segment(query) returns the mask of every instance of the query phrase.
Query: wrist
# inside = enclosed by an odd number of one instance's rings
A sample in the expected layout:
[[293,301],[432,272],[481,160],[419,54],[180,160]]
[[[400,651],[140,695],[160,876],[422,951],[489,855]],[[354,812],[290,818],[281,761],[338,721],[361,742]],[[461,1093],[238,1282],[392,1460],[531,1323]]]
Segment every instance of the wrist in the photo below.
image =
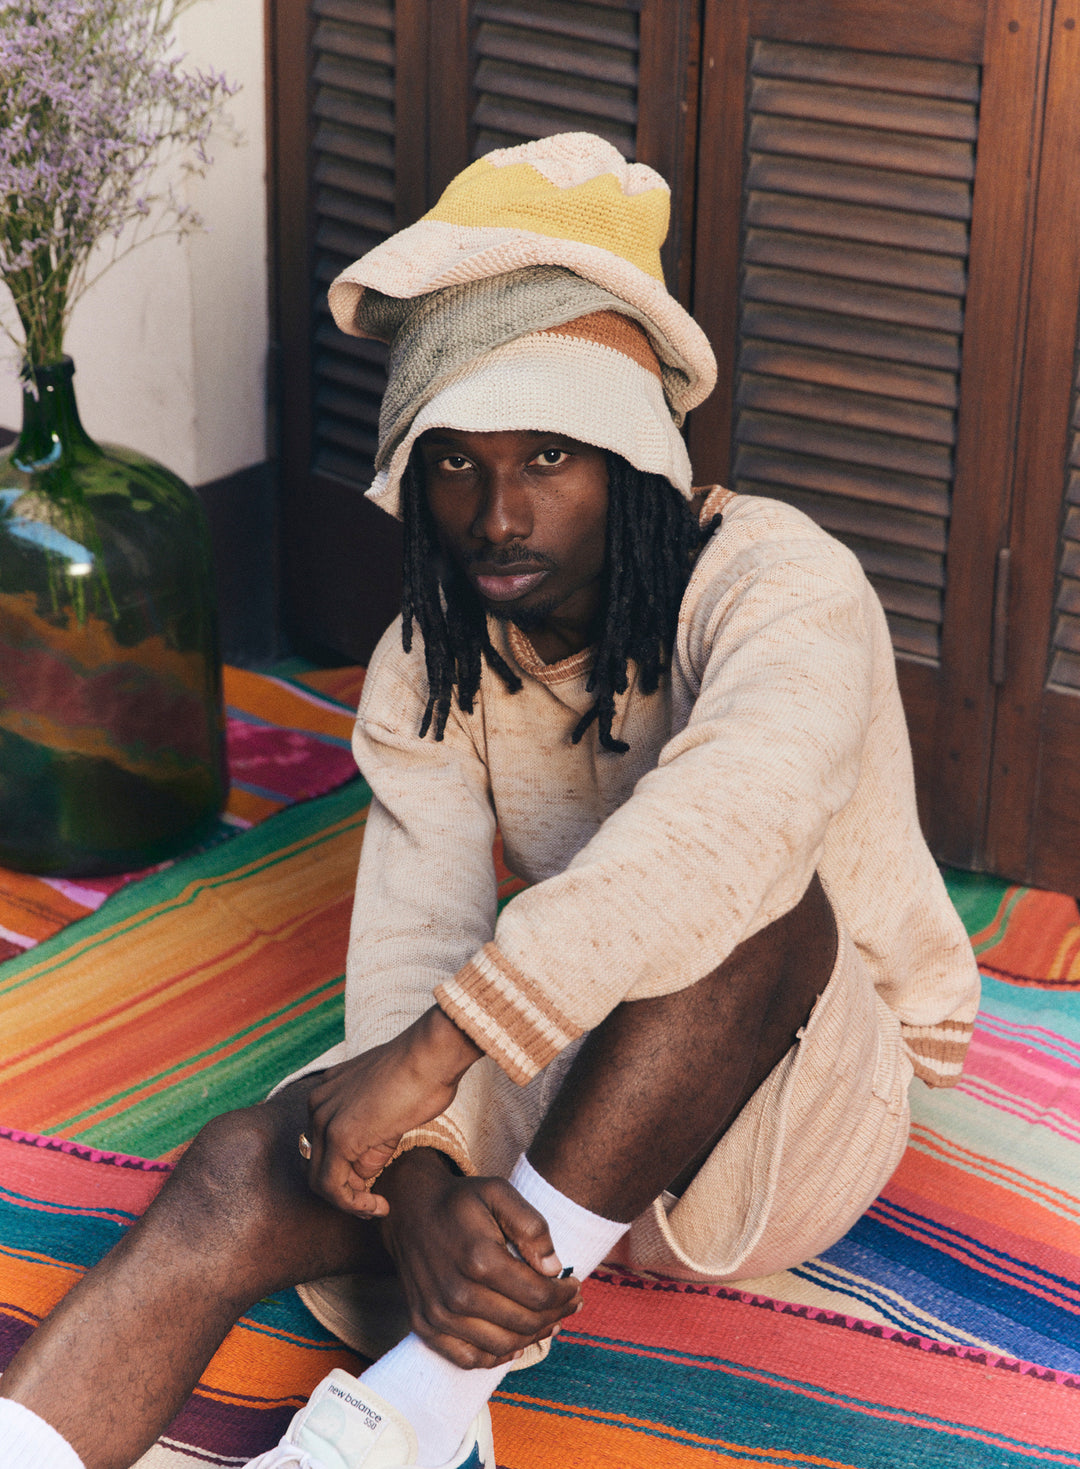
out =
[[417,1147],[400,1154],[388,1167],[379,1179],[379,1190],[390,1206],[389,1214],[381,1222],[384,1243],[393,1255],[396,1230],[403,1224],[407,1227],[416,1214],[438,1197],[450,1182],[460,1175],[460,1171],[446,1155],[431,1147]]
[[433,1005],[416,1023],[412,1043],[419,1053],[425,1070],[435,1075],[446,1085],[456,1087],[471,1066],[484,1055],[482,1049],[446,1015],[438,1005]]

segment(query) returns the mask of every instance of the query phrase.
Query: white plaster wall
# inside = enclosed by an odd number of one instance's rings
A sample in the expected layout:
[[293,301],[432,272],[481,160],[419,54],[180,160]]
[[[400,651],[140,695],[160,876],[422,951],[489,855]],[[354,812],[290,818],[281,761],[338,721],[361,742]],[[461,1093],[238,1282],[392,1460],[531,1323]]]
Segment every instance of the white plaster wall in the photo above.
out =
[[[227,106],[241,143],[214,142],[214,162],[206,178],[186,184],[190,199],[209,226],[208,233],[149,242],[118,263],[77,305],[65,345],[76,362],[76,383],[83,420],[90,434],[152,454],[193,484],[204,484],[267,458],[265,394],[268,316],[263,0],[202,0],[179,20],[179,37],[191,63],[223,71],[243,87]],[[21,416],[17,352],[9,346],[0,362],[0,423],[15,429]]]

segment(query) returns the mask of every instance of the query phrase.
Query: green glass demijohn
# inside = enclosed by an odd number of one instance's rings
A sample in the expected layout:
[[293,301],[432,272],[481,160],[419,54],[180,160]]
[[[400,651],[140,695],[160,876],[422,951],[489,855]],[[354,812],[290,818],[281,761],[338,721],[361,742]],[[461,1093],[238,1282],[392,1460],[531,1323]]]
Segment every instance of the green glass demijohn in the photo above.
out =
[[77,876],[123,871],[150,865],[194,845],[214,829],[226,794],[221,683],[208,530],[202,507],[191,489],[159,463],[121,448],[97,445],[81,426],[74,391],[72,361],[67,357],[57,364],[24,370],[24,419],[19,439],[0,459],[0,864],[34,873]]

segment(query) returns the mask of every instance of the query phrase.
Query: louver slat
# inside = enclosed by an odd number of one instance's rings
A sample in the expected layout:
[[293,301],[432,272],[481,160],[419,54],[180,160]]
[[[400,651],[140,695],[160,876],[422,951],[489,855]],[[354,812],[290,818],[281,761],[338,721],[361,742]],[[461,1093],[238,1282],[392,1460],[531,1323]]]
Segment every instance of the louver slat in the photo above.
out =
[[833,84],[871,90],[876,93],[900,92],[907,97],[948,99],[972,103],[978,102],[978,77],[976,69],[970,66],[896,55],[880,55],[863,51],[847,51],[773,42],[768,44],[767,75],[771,78],[790,78],[803,83]]
[[736,391],[734,486],[744,492],[773,495],[796,505],[846,542],[859,557],[885,605],[897,652],[929,663],[939,656],[976,128],[979,75],[976,67],[758,40],[752,52],[739,358]]
[[636,153],[639,18],[637,4],[582,3],[578,0],[539,0],[517,5],[477,2],[473,8],[476,67],[474,77],[473,156],[560,131],[589,130],[609,139],[628,158]]
[[377,437],[378,408],[385,382],[385,349],[379,344],[345,337],[333,327],[325,302],[325,288],[342,267],[389,235],[395,227],[394,124],[394,12],[392,4],[363,3],[359,0],[312,0],[316,20],[312,56],[314,137],[313,148],[315,279],[321,291],[315,305],[317,320],[313,349],[313,465],[318,471],[363,487],[370,483]]
[[1056,617],[1052,646],[1049,681],[1051,686],[1074,693],[1080,692],[1080,347],[1078,347],[1075,370],[1066,492],[1065,516],[1061,536],[1061,555],[1056,603]]

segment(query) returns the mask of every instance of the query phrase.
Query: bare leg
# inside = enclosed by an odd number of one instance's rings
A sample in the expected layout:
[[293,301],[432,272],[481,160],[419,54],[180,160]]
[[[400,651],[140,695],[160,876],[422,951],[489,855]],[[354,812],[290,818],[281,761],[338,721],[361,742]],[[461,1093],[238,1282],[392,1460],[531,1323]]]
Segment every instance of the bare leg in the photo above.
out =
[[835,960],[837,939],[832,910],[816,875],[798,907],[741,945],[715,971],[691,987],[661,998],[622,1003],[588,1036],[529,1150],[529,1161],[558,1190],[591,1211],[617,1221],[630,1221],[667,1187],[683,1188],[748,1100],[788,1050],[827,983]]
[[[69,1293],[13,1361],[0,1383],[0,1394],[24,1403],[66,1437],[90,1469],[125,1469],[152,1443],[186,1400],[210,1357],[241,1314],[267,1292],[325,1275],[392,1269],[376,1228],[334,1209],[309,1192],[296,1144],[307,1117],[308,1078],[268,1104],[218,1118],[200,1133],[161,1195],[117,1247]],[[671,1183],[685,1182],[792,1042],[831,974],[837,938],[830,908],[816,878],[797,909],[747,942],[700,983],[670,996],[620,1005],[589,1037],[530,1149],[530,1161],[556,1188],[595,1213],[628,1222]]]
[[73,1445],[89,1469],[125,1469],[152,1444],[186,1400],[211,1356],[243,1312],[266,1293],[307,1280],[355,1270],[374,1272],[392,1269],[375,1226],[333,1209],[308,1190],[296,1138],[307,1122],[306,1094],[314,1080],[308,1077],[263,1106],[227,1114],[203,1129],[156,1200],[123,1240],[67,1295],[18,1354],[0,1380],[0,1395],[17,1400],[51,1424]]

